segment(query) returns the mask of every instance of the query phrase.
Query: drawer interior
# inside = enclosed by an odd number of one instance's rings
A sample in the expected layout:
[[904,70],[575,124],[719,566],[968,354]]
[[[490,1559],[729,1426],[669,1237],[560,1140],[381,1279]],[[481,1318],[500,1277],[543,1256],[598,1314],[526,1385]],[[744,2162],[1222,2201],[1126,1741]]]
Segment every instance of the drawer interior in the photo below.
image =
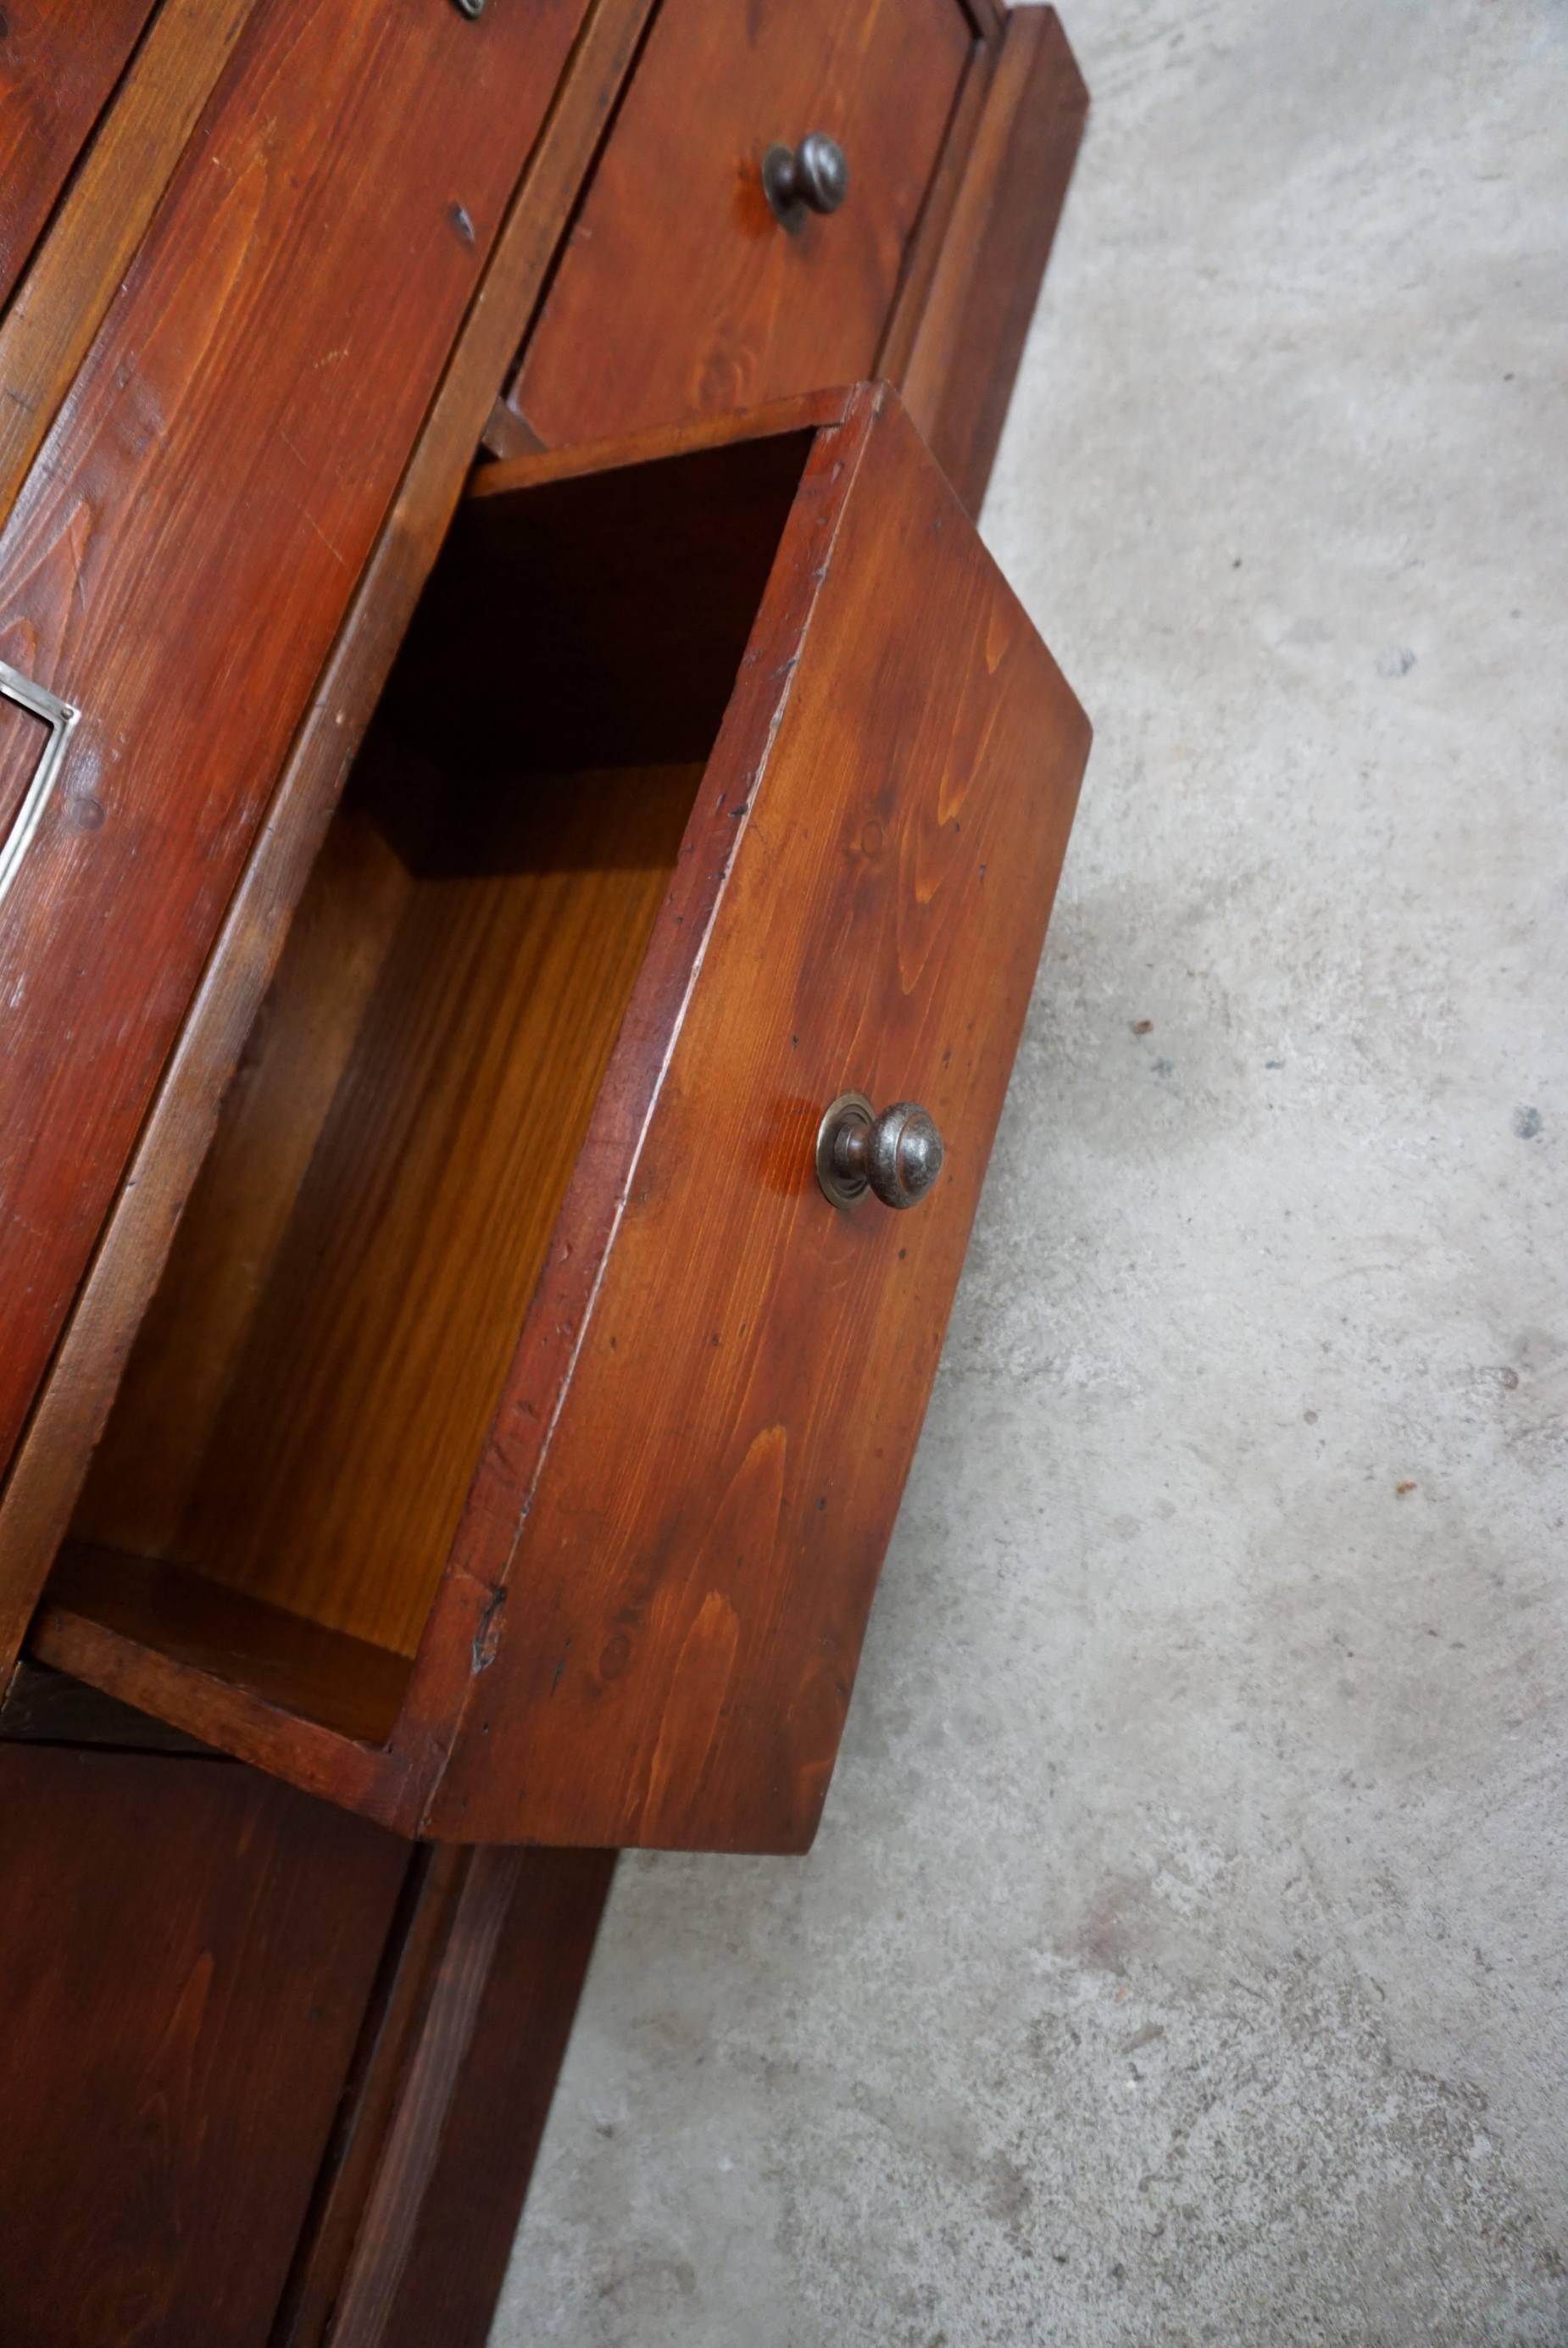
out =
[[603,1080],[663,903],[812,438],[798,431],[469,503],[438,565],[296,911],[277,974],[237,1063],[206,1159],[121,1384],[47,1594],[52,1601],[322,1725],[374,1743],[390,1733]]

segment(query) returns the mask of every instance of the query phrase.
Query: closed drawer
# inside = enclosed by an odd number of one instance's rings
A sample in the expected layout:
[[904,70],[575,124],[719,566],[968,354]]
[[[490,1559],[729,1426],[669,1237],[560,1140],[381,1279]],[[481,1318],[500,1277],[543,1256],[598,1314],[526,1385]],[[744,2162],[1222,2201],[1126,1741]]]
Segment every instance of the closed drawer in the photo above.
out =
[[[554,448],[761,403],[872,373],[905,255],[975,41],[960,0],[758,0],[716,9],[709,0],[665,0],[588,190],[508,400],[536,446]],[[798,205],[784,227],[764,192],[764,162],[775,146],[795,152],[810,133],[832,139],[848,163],[848,196],[830,215]]]
[[[929,1389],[1066,843],[1088,736],[1084,716],[892,394],[870,386],[775,415],[756,437],[654,457],[528,460],[482,475],[438,567],[251,1040],[119,1398],[35,1636],[45,1659],[242,1756],[408,1830],[459,1839],[790,1850],[810,1840],[836,1752],[867,1612]],[[912,1210],[826,1196],[817,1168],[823,1112],[846,1094],[923,1102],[946,1141],[946,1169]]]
[[90,8],[75,0],[8,0],[0,16],[0,304],[9,294],[151,12],[152,0],[96,0]]

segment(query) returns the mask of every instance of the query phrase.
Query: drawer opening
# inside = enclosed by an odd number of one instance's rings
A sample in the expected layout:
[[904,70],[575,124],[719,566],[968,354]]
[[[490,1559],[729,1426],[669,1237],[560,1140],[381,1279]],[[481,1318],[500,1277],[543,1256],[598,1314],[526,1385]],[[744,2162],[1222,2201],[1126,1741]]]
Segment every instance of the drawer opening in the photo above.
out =
[[279,969],[232,1076],[213,1136],[51,1578],[46,1604],[301,1717],[371,1745],[390,1737],[614,1045],[658,921],[813,436],[800,431],[469,501],[438,562],[294,916]]

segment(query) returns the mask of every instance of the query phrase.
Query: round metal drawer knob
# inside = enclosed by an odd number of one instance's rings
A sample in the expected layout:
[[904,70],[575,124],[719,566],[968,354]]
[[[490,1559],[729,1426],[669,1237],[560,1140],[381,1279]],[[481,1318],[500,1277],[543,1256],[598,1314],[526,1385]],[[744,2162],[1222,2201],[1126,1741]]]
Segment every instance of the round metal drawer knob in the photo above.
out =
[[803,226],[808,211],[825,215],[837,211],[846,199],[849,183],[848,161],[841,146],[823,133],[809,133],[795,149],[779,143],[769,148],[762,165],[763,184],[770,207],[782,225],[793,234]]
[[941,1135],[928,1111],[913,1102],[898,1102],[878,1115],[869,1098],[858,1093],[845,1093],[830,1104],[819,1128],[815,1163],[820,1187],[834,1205],[851,1206],[870,1189],[883,1204],[898,1210],[913,1206],[929,1191],[941,1173],[945,1155]]

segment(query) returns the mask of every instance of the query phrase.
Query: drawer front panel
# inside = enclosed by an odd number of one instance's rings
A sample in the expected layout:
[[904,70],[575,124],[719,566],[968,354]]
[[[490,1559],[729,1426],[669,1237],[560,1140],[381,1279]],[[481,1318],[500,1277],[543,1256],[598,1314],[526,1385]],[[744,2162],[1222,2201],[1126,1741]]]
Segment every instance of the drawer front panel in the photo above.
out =
[[[555,448],[740,407],[869,375],[974,40],[959,0],[757,0],[716,9],[709,0],[665,0],[584,202],[510,398],[539,446]],[[762,160],[775,143],[793,148],[811,131],[836,140],[849,162],[848,200],[828,217],[807,212],[795,234],[779,226],[762,191]]]
[[[0,1362],[0,1459],[14,1438],[298,718],[396,485],[583,11],[583,0],[519,0],[470,23],[447,0],[387,9],[379,0],[264,0],[250,22],[0,539],[0,659],[81,712],[62,769],[0,908],[0,1279],[6,1334]],[[15,762],[36,754],[15,725],[0,728],[0,809],[18,804]]]
[[[833,1763],[868,1609],[931,1385],[1057,882],[1088,740],[1083,714],[897,403],[887,397],[862,446],[771,741],[738,773],[721,747],[704,788],[730,791],[738,840],[645,1135],[509,1575],[500,1652],[475,1681],[462,1735],[429,1822],[438,1835],[784,1850],[810,1842]],[[946,1138],[947,1169],[912,1211],[830,1206],[816,1181],[813,1142],[823,1109],[847,1089],[924,1102]],[[753,639],[758,671],[780,651]]]
[[0,2132],[0,2238],[5,2248],[4,2339],[20,2348],[266,2348],[408,1865],[405,1844],[250,1772],[202,1758],[0,1744],[0,1861],[8,1905],[0,1948],[0,2006],[7,2016],[4,2130]]
[[0,304],[5,300],[151,11],[152,0],[96,0],[88,7],[78,0],[9,0],[0,16]]

